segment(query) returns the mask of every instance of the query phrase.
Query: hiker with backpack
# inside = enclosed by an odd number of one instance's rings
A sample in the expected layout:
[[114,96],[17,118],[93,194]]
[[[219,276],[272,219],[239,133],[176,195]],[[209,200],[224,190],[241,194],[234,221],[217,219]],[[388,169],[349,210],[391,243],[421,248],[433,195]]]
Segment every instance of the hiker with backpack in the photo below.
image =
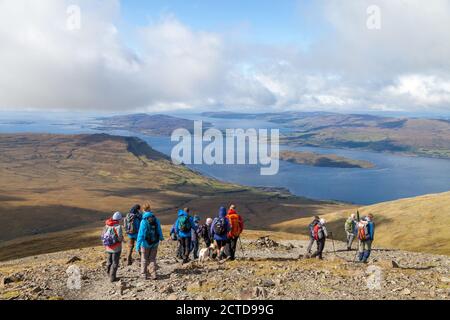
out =
[[320,217],[316,216],[315,216],[313,221],[310,223],[308,227],[310,240],[306,251],[306,255],[310,257],[312,253],[312,248],[314,244],[315,240],[316,241],[314,237],[314,228],[320,221]]
[[183,210],[179,210],[178,214],[178,218],[175,223],[176,227],[176,233],[180,242],[182,252],[183,264],[189,262],[189,257],[191,249],[192,229],[197,230],[193,218],[189,214],[190,211],[188,207]]
[[231,205],[227,215],[227,218],[230,224],[230,231],[228,234],[228,241],[230,261],[234,261],[235,259],[236,249],[240,236],[244,230],[244,223],[242,217],[237,213],[235,205]]
[[373,240],[374,242],[375,225],[373,221],[373,215],[369,214],[365,219],[361,220],[358,226],[359,253],[359,263],[367,263],[371,253],[372,246]]
[[102,240],[107,256],[106,270],[111,282],[117,281],[117,272],[119,267],[121,252],[122,254],[122,242],[124,242],[123,232],[122,227],[120,223],[123,218],[121,212],[116,212],[113,217],[107,220],[102,234]]
[[176,224],[177,226],[177,220],[172,226],[170,233],[170,236],[173,241],[177,241],[178,242],[176,258],[179,259],[183,259],[182,245],[181,241],[182,240],[178,237],[176,228],[177,229]]
[[351,251],[353,242],[357,234],[357,225],[358,221],[356,219],[356,214],[353,214],[346,220],[345,225],[345,230],[347,237],[347,251]]
[[200,225],[200,217],[196,216],[193,218],[194,224],[194,228],[191,229],[191,250],[193,253],[193,259],[196,260],[198,259],[199,250],[199,246],[200,238],[198,233]]
[[159,244],[164,239],[159,219],[151,212],[151,205],[148,203],[143,206],[144,215],[143,215],[136,243],[136,250],[141,253],[141,276],[146,280],[157,280],[156,268],[156,261]]
[[211,218],[207,218],[206,223],[204,224],[200,224],[197,230],[198,237],[204,241],[206,247],[209,248],[211,245],[213,241],[211,235],[211,226],[213,221]]
[[225,207],[221,207],[219,211],[219,215],[213,221],[211,228],[211,233],[213,237],[215,243],[217,247],[217,256],[219,260],[226,258],[225,249],[227,245],[228,241],[228,235],[231,230],[230,224],[227,218],[227,212]]
[[124,228],[129,240],[128,246],[127,265],[130,266],[132,265],[133,261],[132,255],[135,247],[142,218],[141,210],[141,206],[137,204],[137,205],[133,206],[130,211],[127,215],[124,221]]
[[326,222],[324,219],[320,219],[320,221],[316,224],[315,225],[313,229],[314,238],[317,243],[317,251],[310,257],[312,258],[316,258],[316,257],[321,260],[323,259],[323,252],[328,234],[326,226]]

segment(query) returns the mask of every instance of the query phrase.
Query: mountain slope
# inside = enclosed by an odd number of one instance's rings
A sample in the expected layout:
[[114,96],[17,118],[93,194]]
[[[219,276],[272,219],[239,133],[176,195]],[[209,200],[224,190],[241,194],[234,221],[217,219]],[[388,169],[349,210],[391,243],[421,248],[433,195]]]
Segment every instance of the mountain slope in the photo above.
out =
[[449,120],[433,119],[405,118],[397,118],[358,114],[343,114],[324,112],[294,112],[251,114],[227,113],[216,113],[212,112],[203,114],[213,118],[240,119],[254,119],[268,121],[290,129],[282,139],[284,143],[295,146],[306,146],[369,150],[379,152],[391,152],[440,158],[450,159],[450,124]]
[[[360,209],[361,217],[371,213],[375,216],[376,227],[376,244],[380,246],[391,248],[396,248],[406,250],[450,255],[450,192],[428,195],[419,197],[399,200],[374,205],[366,207]],[[328,214],[322,216],[328,221],[329,229],[333,231],[335,238],[343,240],[345,236],[343,228],[345,220],[354,210],[347,210]],[[304,218],[278,224],[273,226],[274,229],[288,232],[292,232],[296,230],[306,230],[307,226],[310,222],[311,218]]]
[[[276,299],[297,300],[301,299],[316,300],[326,299],[339,300],[376,300],[449,299],[450,257],[391,250],[374,249],[369,267],[353,263],[354,253],[344,251],[345,244],[336,242],[337,253],[333,254],[333,246],[329,242],[326,248],[324,261],[302,259],[308,242],[299,240],[295,236],[272,232],[245,232],[243,239],[244,250],[238,249],[236,261],[223,263],[211,262],[201,265],[195,262],[183,265],[174,258],[177,244],[172,241],[164,241],[158,249],[159,280],[155,281],[143,281],[140,277],[140,269],[138,260],[131,266],[122,265],[117,275],[122,279],[117,283],[111,284],[105,275],[104,266],[104,248],[96,246],[0,263],[0,299],[25,299],[52,300],[56,299],[109,300],[204,300],[242,299],[269,300]],[[80,272],[80,290],[72,290],[67,286],[68,276],[67,271],[77,267]],[[370,280],[369,271],[374,268],[381,271],[380,287]],[[271,239],[257,239],[267,234]],[[394,267],[392,261],[399,265]]]
[[188,206],[203,218],[216,216],[220,206],[229,206],[232,202],[237,204],[249,227],[260,228],[272,224],[314,214],[331,212],[352,206],[333,202],[315,201],[293,196],[282,191],[251,188],[225,183],[200,175],[183,166],[176,166],[164,155],[154,150],[140,139],[105,135],[73,135],[18,134],[0,136],[0,259],[9,259],[19,256],[58,251],[58,243],[64,249],[77,248],[78,242],[72,240],[66,243],[63,235],[54,239],[54,245],[37,245],[31,241],[19,251],[15,249],[14,240],[35,235],[42,236],[52,233],[82,227],[101,226],[106,218],[118,210],[125,213],[136,203],[151,201],[154,210],[165,225],[173,223],[178,209]]

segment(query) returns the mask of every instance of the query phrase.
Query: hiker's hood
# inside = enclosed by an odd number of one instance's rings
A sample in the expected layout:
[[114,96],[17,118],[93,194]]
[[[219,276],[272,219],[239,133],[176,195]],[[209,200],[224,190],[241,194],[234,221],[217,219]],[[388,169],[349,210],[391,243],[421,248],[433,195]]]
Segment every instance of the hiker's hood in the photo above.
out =
[[151,212],[145,212],[143,216],[144,221],[145,220],[155,215]]
[[187,216],[187,213],[183,210],[179,210],[178,213],[178,217]]
[[225,218],[227,214],[227,212],[225,208],[223,207],[221,207],[219,211],[219,217],[221,218]]
[[116,220],[114,220],[111,218],[109,219],[104,223],[108,226],[112,227],[116,226],[120,224],[120,222]]
[[137,214],[141,213],[139,212],[140,206],[138,205],[133,206],[130,210],[130,213]]
[[231,209],[228,211],[228,215],[232,215],[237,214],[236,210],[235,209]]

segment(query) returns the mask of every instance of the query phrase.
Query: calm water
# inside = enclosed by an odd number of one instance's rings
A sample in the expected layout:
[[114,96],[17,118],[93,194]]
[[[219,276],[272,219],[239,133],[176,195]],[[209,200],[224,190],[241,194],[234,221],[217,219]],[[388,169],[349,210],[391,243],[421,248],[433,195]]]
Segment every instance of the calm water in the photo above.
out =
[[[432,193],[450,191],[450,161],[446,160],[415,157],[409,157],[369,152],[333,149],[309,148],[292,148],[296,150],[305,150],[323,153],[331,153],[356,159],[367,160],[375,164],[377,168],[368,170],[362,169],[322,168],[298,165],[281,161],[279,174],[275,176],[261,176],[259,166],[218,166],[194,165],[189,167],[202,173],[221,180],[251,186],[284,187],[296,195],[325,200],[337,200],[362,204],[369,204]],[[0,118],[0,132],[6,133],[17,132],[81,133],[89,133],[98,132],[89,125],[90,118],[72,120],[70,116],[56,121],[43,117],[28,119],[21,117],[21,122],[15,122],[11,119]],[[213,122],[215,126],[221,129],[230,128],[278,128],[275,124],[258,121],[221,120],[203,118],[203,120]],[[170,156],[172,146],[169,137],[153,137],[137,135],[149,143],[153,148]],[[125,135],[136,135],[128,132],[118,131],[107,133]],[[193,119],[198,119],[198,116],[189,116]],[[27,120],[34,123],[21,123]]]

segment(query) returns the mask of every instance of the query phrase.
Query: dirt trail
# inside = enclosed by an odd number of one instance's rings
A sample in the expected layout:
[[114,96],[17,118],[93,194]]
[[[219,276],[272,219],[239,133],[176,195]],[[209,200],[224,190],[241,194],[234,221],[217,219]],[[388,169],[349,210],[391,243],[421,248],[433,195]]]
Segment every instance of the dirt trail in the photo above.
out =
[[[335,255],[331,241],[328,242],[324,261],[300,259],[305,253],[307,242],[298,240],[272,243],[267,248],[264,241],[255,241],[245,240],[244,242],[245,256],[240,249],[237,261],[224,263],[210,262],[200,266],[196,261],[183,266],[173,256],[177,245],[171,241],[166,241],[160,247],[158,265],[159,280],[155,281],[144,281],[139,276],[139,264],[137,260],[131,267],[124,267],[124,260],[118,274],[121,281],[111,284],[104,273],[104,253],[101,247],[76,250],[27,258],[0,264],[0,272],[3,277],[0,286],[0,299],[54,299],[121,300],[150,299],[154,300],[175,299],[183,300],[190,299],[450,299],[450,257],[391,250],[374,249],[369,266],[353,263],[355,252],[347,252],[343,243],[335,242],[337,253]],[[68,269],[80,270],[81,290],[68,289]],[[381,279],[379,288],[376,283],[378,271]],[[374,272],[375,277],[369,275]]]

